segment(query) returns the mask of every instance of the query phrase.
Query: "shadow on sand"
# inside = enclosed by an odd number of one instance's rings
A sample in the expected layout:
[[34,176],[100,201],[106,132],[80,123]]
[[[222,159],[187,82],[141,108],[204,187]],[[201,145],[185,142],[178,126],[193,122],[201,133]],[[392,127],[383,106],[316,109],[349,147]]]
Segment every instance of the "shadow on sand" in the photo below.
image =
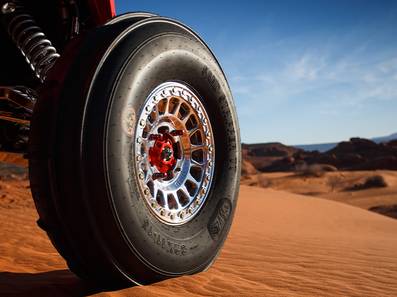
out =
[[40,296],[83,296],[98,293],[104,291],[103,289],[99,289],[81,280],[68,270],[54,270],[56,271],[51,271],[39,273],[30,273],[0,272],[0,296],[33,296],[31,297]]

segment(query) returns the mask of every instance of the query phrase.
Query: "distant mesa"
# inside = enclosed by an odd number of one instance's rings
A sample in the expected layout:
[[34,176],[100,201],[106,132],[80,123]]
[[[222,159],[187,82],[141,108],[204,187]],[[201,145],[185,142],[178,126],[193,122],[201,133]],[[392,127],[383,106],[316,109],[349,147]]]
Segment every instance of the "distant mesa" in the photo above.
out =
[[[315,151],[306,151],[301,148],[293,146],[288,146],[281,143],[243,144],[242,147],[243,159],[247,161],[254,166],[256,170],[263,172],[294,171],[301,169],[305,166],[310,169],[314,169],[310,165],[319,164],[325,168],[324,166],[328,165],[327,170],[335,168],[339,170],[375,170],[379,169],[390,170],[397,170],[397,139],[393,140],[386,138],[377,138],[385,140],[382,142],[375,142],[377,141],[361,138],[352,138],[348,141],[343,141],[337,144],[332,148],[325,152]],[[393,134],[396,138],[397,134]]]
[[[306,151],[314,151],[325,152],[332,149],[339,144],[335,142],[333,143],[324,143],[316,144],[298,145],[294,145],[294,147],[305,150]],[[389,142],[393,140],[397,140],[397,133],[394,133],[387,136],[377,137],[376,137],[369,139],[373,141],[376,143],[382,143]]]
[[389,142],[395,140],[397,140],[397,133],[394,133],[387,136],[377,137],[370,139],[377,143],[382,143]]
[[267,171],[289,171],[291,166],[295,161],[293,157],[296,154],[304,151],[294,147],[285,145],[281,143],[276,142],[272,143],[244,144],[242,144],[242,151],[243,159],[249,161],[257,170],[266,172]]

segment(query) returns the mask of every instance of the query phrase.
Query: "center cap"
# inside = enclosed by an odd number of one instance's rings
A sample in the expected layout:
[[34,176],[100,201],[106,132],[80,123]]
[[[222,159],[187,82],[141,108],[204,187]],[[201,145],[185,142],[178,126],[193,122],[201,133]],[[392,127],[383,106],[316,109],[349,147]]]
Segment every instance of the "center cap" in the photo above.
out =
[[159,134],[151,135],[151,140],[155,140],[154,144],[149,150],[149,159],[150,165],[156,167],[160,173],[168,174],[173,170],[176,163],[176,159],[174,155],[174,151],[173,147],[174,143],[173,136],[166,132],[165,133]]

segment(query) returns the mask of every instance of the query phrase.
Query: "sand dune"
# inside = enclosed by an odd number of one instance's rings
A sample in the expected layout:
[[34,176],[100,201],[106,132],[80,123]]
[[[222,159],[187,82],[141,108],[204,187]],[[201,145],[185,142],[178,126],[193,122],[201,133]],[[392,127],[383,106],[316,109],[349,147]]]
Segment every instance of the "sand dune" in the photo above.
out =
[[0,180],[0,296],[76,296],[85,294],[99,296],[303,296],[397,296],[397,221],[359,208],[336,202],[267,189],[242,186],[238,208],[231,233],[220,256],[211,269],[198,275],[181,277],[144,287],[135,287],[115,292],[99,292],[81,281],[68,271],[62,258],[57,254],[44,234],[35,224],[37,216],[28,191],[26,181],[12,181],[6,183]]
[[[366,209],[372,209],[375,207],[397,207],[397,171],[383,170],[378,170],[374,171],[347,171],[327,172],[323,175],[319,177],[304,176],[294,173],[288,172],[266,173],[261,173],[254,175],[245,176],[241,182],[246,185],[252,185],[304,195],[313,196],[341,202]],[[379,177],[383,179],[387,185],[386,187],[368,187],[360,188],[368,178]]]

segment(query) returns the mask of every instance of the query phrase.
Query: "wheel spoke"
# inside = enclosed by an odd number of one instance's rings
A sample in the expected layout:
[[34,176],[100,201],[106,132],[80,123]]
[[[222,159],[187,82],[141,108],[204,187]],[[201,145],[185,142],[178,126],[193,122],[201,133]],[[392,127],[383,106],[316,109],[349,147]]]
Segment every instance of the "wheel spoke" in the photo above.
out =
[[190,117],[193,113],[192,109],[191,111],[190,109],[189,112],[182,120],[182,121],[186,126],[186,124]]
[[153,183],[153,198],[157,199],[156,198],[159,191],[158,186],[157,188],[156,183]]
[[181,190],[186,196],[186,198],[187,196],[189,200],[189,204],[192,200],[192,198],[190,194],[185,185],[184,184],[181,188]]
[[146,173],[144,180],[145,185],[146,184],[150,181],[152,181],[150,171],[149,173],[149,169]]
[[205,144],[201,144],[197,145],[191,145],[191,149],[192,153],[194,151],[201,150],[206,151],[208,150],[208,146]]
[[159,106],[155,106],[155,121],[153,122],[157,122],[159,119],[160,115],[158,107]]
[[166,98],[166,104],[164,110],[164,114],[169,114],[169,108],[170,98]]
[[178,114],[180,110],[181,104],[182,106],[182,101],[179,101],[176,106],[175,109],[176,110],[172,113],[176,116],[178,116]]
[[189,172],[187,179],[188,180],[192,182],[198,187],[200,186],[201,181],[197,181]]

